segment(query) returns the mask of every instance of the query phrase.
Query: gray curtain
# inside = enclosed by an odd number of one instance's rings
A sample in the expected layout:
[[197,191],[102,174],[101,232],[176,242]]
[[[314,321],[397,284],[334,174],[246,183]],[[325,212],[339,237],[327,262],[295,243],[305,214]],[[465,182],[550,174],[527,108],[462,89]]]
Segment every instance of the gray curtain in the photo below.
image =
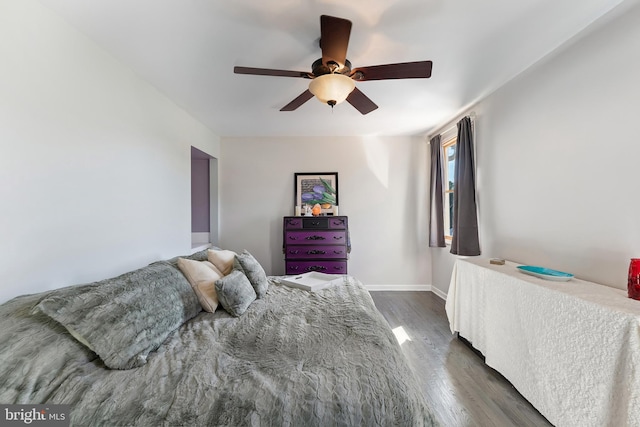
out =
[[475,184],[475,174],[473,152],[473,138],[471,121],[469,117],[465,117],[456,124],[458,130],[456,147],[454,196],[453,211],[453,232],[451,250],[452,254],[472,256],[480,255],[478,232]]
[[445,247],[443,212],[443,200],[444,196],[443,187],[443,155],[440,134],[430,139],[431,165],[430,198],[430,219],[429,242],[429,247]]

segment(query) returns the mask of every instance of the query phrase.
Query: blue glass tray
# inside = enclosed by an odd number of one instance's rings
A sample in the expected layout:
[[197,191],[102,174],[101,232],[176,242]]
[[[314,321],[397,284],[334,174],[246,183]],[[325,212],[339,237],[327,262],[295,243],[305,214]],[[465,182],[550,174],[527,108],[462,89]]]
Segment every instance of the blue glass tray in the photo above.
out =
[[558,271],[542,267],[534,266],[518,266],[517,268],[523,273],[527,274],[547,280],[558,281],[567,281],[574,277],[573,274]]

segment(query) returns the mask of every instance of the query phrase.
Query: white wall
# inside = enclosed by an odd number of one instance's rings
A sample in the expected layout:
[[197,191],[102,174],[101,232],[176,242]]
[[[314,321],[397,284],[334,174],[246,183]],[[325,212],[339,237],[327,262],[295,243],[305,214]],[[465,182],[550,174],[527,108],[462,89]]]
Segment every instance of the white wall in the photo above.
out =
[[110,277],[155,260],[189,252],[191,241],[190,218],[190,145],[219,158],[219,138],[81,34],[33,0],[0,0],[0,178],[0,302],[17,295]]
[[225,161],[220,163],[221,234],[221,247],[239,251],[246,248],[261,262],[269,274],[284,275],[284,264],[282,252],[282,217],[294,214],[294,172],[338,172],[340,215],[348,215],[353,249],[349,262],[349,273],[358,277],[367,285],[412,286],[431,285],[431,273],[427,234],[427,145],[423,138],[397,137],[363,137],[359,138],[222,138],[222,155]]
[[[640,145],[637,128],[640,94],[638,42],[640,38],[640,7],[636,4],[623,12],[617,11],[582,37],[517,78],[473,108],[477,115],[477,157],[481,244],[483,256],[504,258],[526,264],[540,265],[573,273],[577,277],[624,289],[630,257],[640,257],[640,199],[637,195],[640,182]],[[434,262],[434,285],[447,292],[453,259],[444,249],[432,249]]]

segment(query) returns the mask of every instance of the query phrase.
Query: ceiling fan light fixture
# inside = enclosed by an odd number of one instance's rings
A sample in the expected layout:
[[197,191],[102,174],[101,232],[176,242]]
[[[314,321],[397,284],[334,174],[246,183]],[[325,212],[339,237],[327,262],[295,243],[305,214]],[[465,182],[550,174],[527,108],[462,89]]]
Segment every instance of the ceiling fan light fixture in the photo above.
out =
[[321,102],[333,106],[345,101],[348,96],[355,89],[355,81],[348,76],[341,74],[324,74],[313,79],[309,85],[309,91]]

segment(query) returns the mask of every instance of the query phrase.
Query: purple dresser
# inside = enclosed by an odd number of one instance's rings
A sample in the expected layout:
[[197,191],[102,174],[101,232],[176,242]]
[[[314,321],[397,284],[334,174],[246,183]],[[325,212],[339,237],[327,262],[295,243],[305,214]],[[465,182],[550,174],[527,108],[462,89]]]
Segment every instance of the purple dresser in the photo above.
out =
[[348,227],[348,216],[327,216],[309,217],[294,216],[284,217],[283,228],[283,249],[285,256],[285,274],[290,275],[313,271],[331,274],[347,274],[347,261],[350,250],[350,243]]

